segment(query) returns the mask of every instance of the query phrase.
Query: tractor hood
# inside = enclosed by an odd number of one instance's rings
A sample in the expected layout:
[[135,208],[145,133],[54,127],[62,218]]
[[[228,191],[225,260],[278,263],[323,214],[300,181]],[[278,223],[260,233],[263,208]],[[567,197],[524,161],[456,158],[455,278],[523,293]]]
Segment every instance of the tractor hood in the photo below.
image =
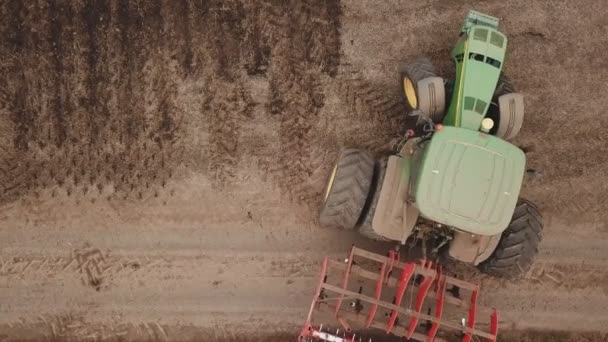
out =
[[493,235],[501,233],[509,224],[518,199],[525,169],[525,155],[519,148],[494,136],[477,131],[461,128],[446,126],[440,131],[436,132],[425,146],[420,156],[410,193],[414,198],[421,215],[429,219],[470,233],[484,235]]

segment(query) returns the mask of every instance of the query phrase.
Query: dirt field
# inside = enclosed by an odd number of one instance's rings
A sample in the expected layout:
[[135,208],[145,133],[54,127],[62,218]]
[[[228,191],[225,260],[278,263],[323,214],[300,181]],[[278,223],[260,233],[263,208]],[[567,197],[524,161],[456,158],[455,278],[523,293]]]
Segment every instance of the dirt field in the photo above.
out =
[[523,194],[540,205],[546,222],[540,258],[528,278],[511,284],[472,274],[483,283],[483,304],[501,308],[501,328],[608,332],[608,206],[606,108],[608,21],[603,0],[565,1],[357,1],[353,0],[261,1],[156,1],[80,0],[55,2],[8,0],[0,2],[0,331],[0,339],[187,339],[240,336],[251,333],[293,333],[305,317],[322,255],[344,256],[351,244],[383,252],[388,246],[368,242],[349,232],[322,229],[315,223],[321,190],[339,148],[348,145],[367,147],[381,154],[383,143],[403,132],[406,113],[395,82],[399,65],[420,55],[429,55],[446,78],[451,72],[448,55],[467,10],[473,8],[501,17],[510,43],[505,69],[526,97],[527,118],[517,143],[533,149],[527,163],[543,174],[526,182]]

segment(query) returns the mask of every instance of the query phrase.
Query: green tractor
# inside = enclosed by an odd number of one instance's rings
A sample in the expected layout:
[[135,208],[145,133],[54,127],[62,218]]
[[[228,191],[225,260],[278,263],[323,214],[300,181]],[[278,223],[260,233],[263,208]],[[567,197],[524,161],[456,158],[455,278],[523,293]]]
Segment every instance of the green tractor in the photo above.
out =
[[523,96],[514,92],[512,86],[502,72],[507,42],[505,35],[498,30],[498,19],[475,11],[470,11],[460,32],[460,37],[451,55],[456,68],[455,80],[445,80],[437,76],[429,59],[422,58],[403,68],[400,75],[400,84],[411,115],[417,118],[417,132],[410,129],[394,148],[390,156],[377,160],[368,152],[356,149],[346,149],[341,152],[327,184],[320,213],[320,224],[358,230],[361,234],[376,240],[404,242],[409,238],[431,241],[435,253],[475,265],[483,272],[499,277],[514,278],[529,270],[537,253],[542,236],[542,218],[536,206],[529,201],[519,197],[525,173],[526,159],[523,150],[508,142],[517,135],[523,123]]

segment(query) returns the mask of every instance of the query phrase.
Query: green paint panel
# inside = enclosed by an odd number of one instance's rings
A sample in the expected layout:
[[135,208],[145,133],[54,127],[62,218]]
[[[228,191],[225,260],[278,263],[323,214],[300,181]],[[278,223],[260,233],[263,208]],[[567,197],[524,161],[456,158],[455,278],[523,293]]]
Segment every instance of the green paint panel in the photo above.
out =
[[[507,41],[506,37],[497,30],[498,19],[475,11],[470,11],[466,18],[462,30],[462,34],[452,52],[452,57],[456,66],[456,76],[454,89],[443,124],[447,126],[461,127],[477,131],[486,113],[498,81],[505,56]],[[471,98],[475,99],[475,104],[471,105]]]
[[467,129],[445,126],[442,131],[436,132],[424,148],[419,166],[415,170],[414,182],[411,190],[421,214],[428,219],[475,234],[492,235],[502,232],[509,223],[519,195],[525,167],[525,157],[523,152],[512,144],[490,135],[480,132]]

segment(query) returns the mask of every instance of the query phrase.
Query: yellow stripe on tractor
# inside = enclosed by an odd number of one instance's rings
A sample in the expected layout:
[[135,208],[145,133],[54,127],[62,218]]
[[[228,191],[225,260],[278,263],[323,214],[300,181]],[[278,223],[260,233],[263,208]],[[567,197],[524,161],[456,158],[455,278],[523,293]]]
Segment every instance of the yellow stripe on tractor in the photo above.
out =
[[[467,63],[463,63],[463,66],[461,70],[461,74],[459,78],[459,83],[457,101],[455,120],[454,124],[457,128],[461,126],[461,114],[462,108],[461,101],[463,89],[463,85],[465,70]],[[464,57],[462,58],[467,58],[468,56],[468,45],[466,40],[464,43]]]

